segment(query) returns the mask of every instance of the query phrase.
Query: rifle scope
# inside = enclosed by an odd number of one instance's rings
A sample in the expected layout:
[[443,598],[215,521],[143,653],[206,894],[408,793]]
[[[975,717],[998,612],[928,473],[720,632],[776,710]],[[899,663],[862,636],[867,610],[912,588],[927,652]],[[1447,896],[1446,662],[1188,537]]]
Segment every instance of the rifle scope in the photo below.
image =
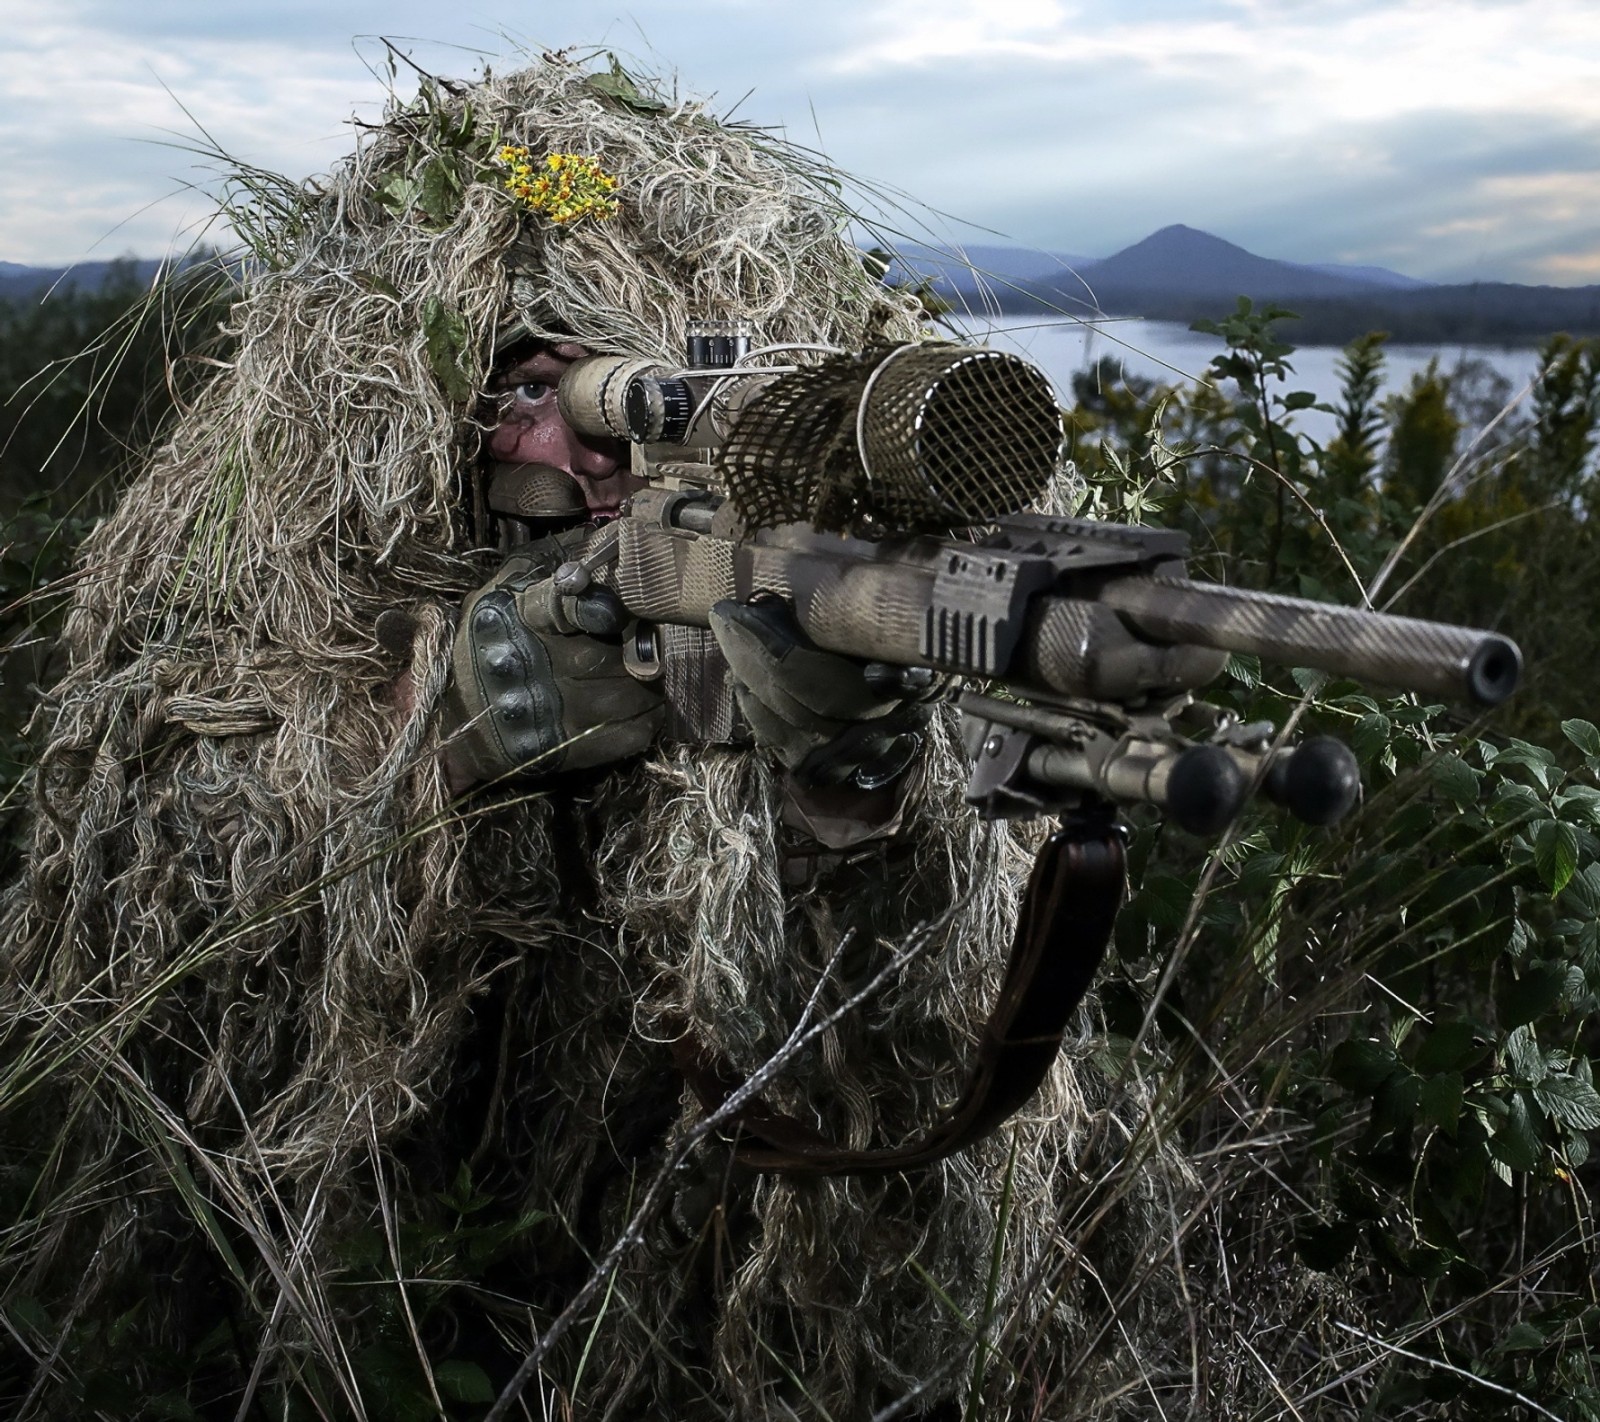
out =
[[1048,379],[1033,365],[1005,352],[938,342],[919,342],[836,356],[779,374],[756,368],[674,374],[655,362],[615,356],[593,356],[575,362],[560,384],[560,410],[567,423],[580,433],[647,444],[684,444],[713,452],[719,475],[749,528],[803,521],[840,531],[866,525],[897,533],[984,524],[1027,507],[1045,492],[1059,467],[1065,435],[1060,409]]

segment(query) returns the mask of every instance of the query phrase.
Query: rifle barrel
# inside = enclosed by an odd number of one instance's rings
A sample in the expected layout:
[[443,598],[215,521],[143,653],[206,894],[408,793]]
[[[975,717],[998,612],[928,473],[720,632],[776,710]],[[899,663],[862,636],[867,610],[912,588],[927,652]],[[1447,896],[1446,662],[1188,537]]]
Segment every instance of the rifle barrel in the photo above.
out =
[[1513,694],[1521,673],[1521,654],[1514,641],[1491,632],[1175,578],[1156,576],[1108,580],[1098,599],[1121,614],[1138,633],[1160,642],[1201,644],[1236,653],[1252,653],[1282,665],[1303,666],[1412,691],[1494,707]]

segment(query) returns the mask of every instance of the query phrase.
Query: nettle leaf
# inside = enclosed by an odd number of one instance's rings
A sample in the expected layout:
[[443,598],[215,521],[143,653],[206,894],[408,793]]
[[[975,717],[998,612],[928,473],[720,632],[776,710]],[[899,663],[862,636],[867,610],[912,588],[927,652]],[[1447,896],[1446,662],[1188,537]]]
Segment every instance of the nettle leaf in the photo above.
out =
[[667,104],[645,93],[634,79],[623,68],[619,61],[613,56],[610,63],[610,73],[588,75],[584,82],[592,91],[615,101],[636,112],[646,114],[665,112]]
[[1578,860],[1578,836],[1570,825],[1554,820],[1546,820],[1535,827],[1533,848],[1535,865],[1542,879],[1550,886],[1553,896],[1566,886],[1576,871]]
[[1536,1169],[1539,1162],[1540,1146],[1538,1130],[1524,1093],[1514,1092],[1507,1103],[1509,1109],[1490,1142],[1490,1149],[1496,1159],[1511,1170],[1530,1171]]
[[1418,1103],[1418,1112],[1423,1121],[1450,1136],[1455,1136],[1462,1108],[1464,1084],[1461,1073],[1452,1071],[1433,1076],[1423,1083]]
[[420,173],[417,205],[436,227],[448,227],[459,212],[464,195],[464,188],[456,163],[441,154],[424,165]]
[[1504,1048],[1508,1073],[1524,1082],[1536,1083],[1549,1075],[1544,1056],[1538,1046],[1537,1039],[1529,1026],[1519,1026],[1507,1037]]
[[488,1376],[480,1366],[469,1361],[452,1359],[434,1365],[433,1374],[441,1396],[455,1402],[468,1403],[493,1403],[497,1393]]
[[[1290,667],[1289,675],[1303,695],[1316,696],[1322,691],[1328,681],[1328,674],[1318,669],[1301,667]],[[1301,595],[1322,601],[1330,601],[1334,599],[1307,592]]]
[[1505,948],[1507,955],[1515,962],[1520,962],[1524,958],[1534,942],[1534,935],[1526,920],[1519,917],[1512,920],[1507,937]]
[[1575,718],[1561,722],[1562,733],[1591,760],[1600,758],[1600,729],[1587,720]]
[[1561,992],[1561,998],[1570,1004],[1578,1004],[1588,991],[1588,980],[1583,968],[1577,963],[1568,963]]
[[1309,391],[1294,391],[1280,398],[1282,407],[1285,411],[1295,411],[1308,408],[1316,404],[1316,395]]
[[1240,861],[1238,872],[1239,892],[1249,900],[1256,900],[1267,896],[1276,884],[1285,862],[1283,854],[1267,852],[1257,852]]
[[1435,1025],[1418,1051],[1414,1063],[1416,1069],[1423,1074],[1463,1070],[1484,1054],[1488,1045],[1480,1041],[1478,1025],[1469,1021],[1448,1021]]
[[50,1321],[46,1310],[32,1297],[18,1294],[7,1301],[7,1312],[11,1321],[42,1334],[50,1328]]
[[1226,675],[1239,682],[1247,689],[1253,690],[1260,685],[1262,678],[1262,664],[1259,656],[1246,653],[1232,653],[1229,658],[1225,670]]
[[1576,813],[1593,823],[1600,823],[1600,789],[1584,784],[1570,784],[1557,793],[1553,802],[1556,808],[1564,812]]
[[1478,797],[1482,774],[1458,756],[1446,754],[1438,757],[1429,765],[1428,772],[1435,785],[1451,800],[1460,807],[1474,803]]
[[1507,764],[1527,768],[1542,789],[1549,790],[1553,779],[1561,773],[1553,754],[1545,748],[1512,738],[1508,745],[1495,751],[1492,760],[1492,765],[1497,769]]
[[1493,885],[1499,871],[1487,865],[1469,865],[1450,870],[1440,875],[1434,885],[1416,894],[1415,903],[1420,912],[1425,904],[1428,910],[1460,909],[1471,905],[1476,912],[1475,897]]
[[1423,1084],[1419,1078],[1407,1071],[1393,1072],[1377,1090],[1374,1099],[1374,1122],[1382,1131],[1403,1131],[1409,1128],[1417,1111]]
[[1329,1074],[1338,1084],[1358,1094],[1371,1096],[1396,1069],[1398,1064],[1394,1048],[1386,1041],[1351,1039],[1339,1044],[1334,1050],[1330,1059]]
[[1534,1096],[1543,1110],[1553,1119],[1575,1131],[1600,1130],[1600,1094],[1593,1086],[1573,1076],[1550,1076],[1532,1087]]
[[1546,1335],[1532,1324],[1524,1321],[1516,1324],[1511,1328],[1497,1346],[1497,1351],[1504,1352],[1537,1350],[1543,1348],[1548,1341]]
[[1379,712],[1360,717],[1350,735],[1350,745],[1363,763],[1369,764],[1375,761],[1387,747],[1394,728],[1389,717]]
[[1180,927],[1186,919],[1193,897],[1194,885],[1187,880],[1170,874],[1150,874],[1129,907],[1138,907],[1153,926],[1159,929],[1171,930]]
[[1564,908],[1575,910],[1591,921],[1600,916],[1600,864],[1590,863],[1579,870],[1569,882],[1565,891]]
[[1379,704],[1371,697],[1361,692],[1356,692],[1336,698],[1333,704],[1347,709],[1370,713],[1377,713],[1380,709]]
[[473,384],[466,372],[466,356],[469,342],[466,325],[460,314],[447,306],[438,297],[429,297],[424,305],[422,327],[429,364],[448,398],[462,403],[472,395]]
[[1520,977],[1503,979],[1498,998],[1501,1020],[1506,1027],[1519,1027],[1534,1021],[1557,1003],[1567,985],[1566,965],[1539,963],[1531,965]]
[[1545,806],[1536,791],[1523,783],[1503,780],[1496,787],[1489,807],[1491,816],[1501,825],[1538,815],[1546,814]]
[[397,214],[407,210],[416,196],[419,188],[417,181],[402,173],[390,173],[379,182],[375,190],[376,201]]

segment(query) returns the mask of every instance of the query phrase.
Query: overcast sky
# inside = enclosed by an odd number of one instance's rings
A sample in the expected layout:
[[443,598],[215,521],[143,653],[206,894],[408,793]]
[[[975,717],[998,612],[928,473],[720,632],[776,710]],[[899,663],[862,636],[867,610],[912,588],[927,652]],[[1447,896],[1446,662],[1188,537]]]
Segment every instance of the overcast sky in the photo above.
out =
[[1431,280],[1498,279],[1567,285],[1600,282],[1600,0],[810,0],[550,0],[492,9],[475,0],[353,4],[330,0],[0,0],[0,259],[39,265],[183,247],[209,208],[199,193],[215,176],[180,148],[203,128],[234,157],[300,178],[325,169],[352,144],[348,120],[382,111],[381,34],[396,38],[428,70],[466,78],[525,49],[605,45],[728,109],[822,147],[841,166],[978,226],[951,225],[943,235],[967,242],[1007,242],[1102,257],[1174,221],[1202,228],[1270,257],[1379,264]]

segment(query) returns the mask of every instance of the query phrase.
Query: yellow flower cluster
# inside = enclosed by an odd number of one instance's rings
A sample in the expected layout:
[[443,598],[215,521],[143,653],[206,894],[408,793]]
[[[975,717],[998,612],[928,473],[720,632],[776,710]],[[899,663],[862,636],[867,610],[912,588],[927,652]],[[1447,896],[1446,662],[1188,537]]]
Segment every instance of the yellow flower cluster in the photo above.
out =
[[585,217],[610,218],[618,212],[618,201],[612,196],[618,181],[601,168],[597,157],[555,152],[544,160],[543,170],[538,172],[526,146],[506,144],[499,149],[498,160],[509,169],[504,181],[507,191],[529,210],[545,215],[560,225]]

